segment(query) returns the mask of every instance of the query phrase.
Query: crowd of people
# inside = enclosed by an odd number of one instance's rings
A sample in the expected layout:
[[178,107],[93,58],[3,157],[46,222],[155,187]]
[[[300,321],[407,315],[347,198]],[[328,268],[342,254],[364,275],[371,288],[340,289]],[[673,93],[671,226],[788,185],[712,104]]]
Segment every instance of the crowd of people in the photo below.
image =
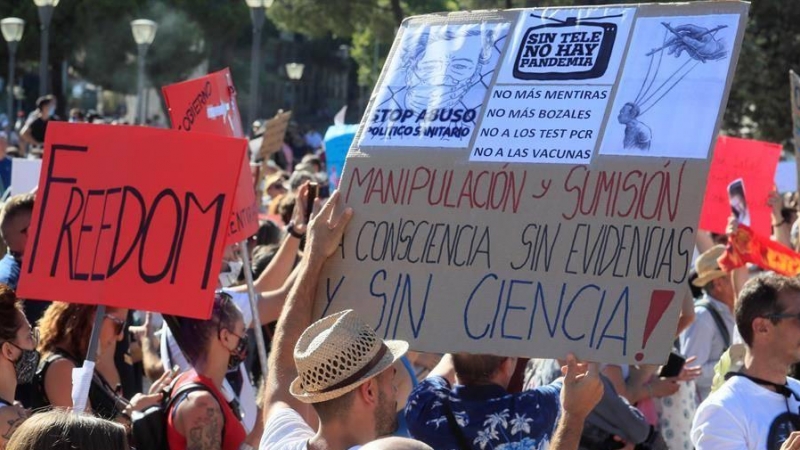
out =
[[[350,219],[359,212],[345,207],[326,177],[324,143],[318,132],[291,124],[283,148],[263,162],[261,227],[244,248],[228,245],[222,258],[211,318],[202,320],[106,307],[101,319],[95,369],[85,411],[73,413],[72,372],[85,361],[98,307],[16,297],[36,194],[10,196],[0,209],[0,234],[7,247],[0,264],[0,449],[104,449],[157,448],[206,450],[267,449],[511,449],[800,449],[800,382],[790,376],[800,360],[800,281],[753,266],[725,271],[718,261],[726,254],[726,238],[736,233],[739,222],[731,216],[727,236],[698,231],[694,263],[675,334],[673,353],[678,367],[581,363],[570,354],[557,361],[459,353],[438,355],[410,351],[406,342],[383,340],[355,311],[347,310],[314,321],[313,305],[324,262],[336,251]],[[795,251],[800,250],[800,228],[794,196],[771,193],[773,240]],[[54,97],[43,97],[18,135],[16,156],[28,155],[43,143],[47,122],[53,119]],[[266,368],[255,356],[255,327],[262,326],[270,353]],[[243,271],[253,273],[257,310],[251,309]],[[311,183],[321,187],[312,211],[306,211]],[[80,111],[72,111],[71,121],[93,121]],[[253,123],[252,136],[263,134],[264,122]],[[243,267],[241,251],[250,251],[251,267]],[[3,162],[0,158],[0,177],[8,187]],[[10,137],[0,136],[0,150],[5,150]]]

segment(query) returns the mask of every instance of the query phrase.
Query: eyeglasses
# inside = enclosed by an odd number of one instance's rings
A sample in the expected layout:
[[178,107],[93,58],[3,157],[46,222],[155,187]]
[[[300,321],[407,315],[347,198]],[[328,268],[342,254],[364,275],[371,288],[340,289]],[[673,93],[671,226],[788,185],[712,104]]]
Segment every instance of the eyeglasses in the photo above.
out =
[[800,320],[800,313],[791,314],[785,313],[773,313],[775,314],[771,314],[764,316],[767,318],[774,319],[772,320],[777,320],[795,318],[799,320]]
[[119,335],[124,331],[126,324],[126,320],[121,319],[114,316],[110,314],[105,314],[104,318],[111,320],[114,324],[115,328],[115,335]]

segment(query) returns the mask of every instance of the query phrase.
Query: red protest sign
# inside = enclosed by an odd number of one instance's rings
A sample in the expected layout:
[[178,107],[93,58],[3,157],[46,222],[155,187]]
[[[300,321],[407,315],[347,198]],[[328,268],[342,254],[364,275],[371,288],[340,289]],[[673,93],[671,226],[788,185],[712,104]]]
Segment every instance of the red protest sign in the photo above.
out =
[[236,95],[229,69],[228,68],[191,80],[164,86],[162,90],[169,113],[173,129],[185,131],[197,131],[233,137],[244,137],[236,99]]
[[[177,130],[207,133],[239,138],[244,137],[234,88],[229,69],[226,69],[198,78],[166,86],[162,90],[169,113],[172,128]],[[235,204],[228,226],[228,243],[239,242],[256,233],[258,229],[258,207],[254,190],[246,181],[250,175],[249,163],[245,160],[240,170],[240,177],[242,183],[237,190]]]
[[48,128],[42,171],[19,283],[20,297],[141,309],[197,318],[210,317],[226,233],[226,222],[232,207],[246,144],[244,140],[158,129],[53,122]]
[[767,204],[768,195],[774,184],[774,177],[781,149],[779,144],[720,136],[717,143],[710,169],[699,226],[702,229],[718,233],[725,233],[728,218],[733,213],[732,208],[736,209],[740,222],[763,236],[769,236],[771,232],[770,208]]

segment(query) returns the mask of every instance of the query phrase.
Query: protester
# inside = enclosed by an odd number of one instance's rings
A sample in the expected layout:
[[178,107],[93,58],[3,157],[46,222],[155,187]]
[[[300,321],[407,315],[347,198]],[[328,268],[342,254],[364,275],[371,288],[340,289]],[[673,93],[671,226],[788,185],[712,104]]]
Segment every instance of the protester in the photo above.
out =
[[[407,351],[407,344],[399,341],[382,341],[370,327],[349,310],[326,317],[312,324],[313,304],[323,264],[336,250],[352,214],[352,209],[334,212],[339,205],[339,195],[335,193],[316,218],[311,221],[306,249],[299,273],[279,320],[269,364],[264,403],[266,422],[260,450],[275,449],[344,450],[356,445],[362,445],[393,432],[396,425],[394,390],[392,384],[395,371],[391,366]],[[316,416],[309,410],[308,405],[312,406]]]
[[566,377],[550,385],[512,395],[506,390],[516,367],[516,358],[487,355],[454,354],[445,356],[426,379],[411,392],[406,412],[406,420],[412,436],[435,448],[485,448],[487,444],[537,448],[549,442],[549,449],[560,450],[578,448],[585,419],[603,396],[603,388],[596,363],[588,364],[588,370],[581,370],[573,355],[567,356]]
[[77,414],[62,410],[55,410],[34,415],[19,427],[6,446],[6,450],[130,450],[126,429],[119,424],[84,414]]
[[[7,253],[0,261],[0,283],[5,284],[16,290],[19,279],[21,267],[27,242],[28,233],[34,206],[34,194],[19,194],[12,197],[4,204],[0,213],[0,235],[7,246]],[[24,312],[29,322],[33,324],[37,323],[51,302],[28,299],[24,301]]]
[[36,350],[38,335],[37,330],[32,328],[24,316],[21,303],[17,298],[14,291],[6,285],[0,284],[0,351],[3,355],[0,359],[0,449],[4,449],[9,438],[28,416],[28,412],[15,402],[15,392],[18,384],[29,383],[33,378],[39,359],[39,354]]
[[361,447],[361,450],[433,450],[432,448],[422,442],[411,439],[396,437],[387,437],[389,438],[384,438],[373,441]]
[[702,402],[709,394],[713,383],[714,369],[723,353],[731,344],[731,339],[734,334],[734,326],[733,309],[735,296],[730,275],[721,269],[717,261],[725,253],[725,246],[716,245],[699,256],[695,263],[695,268],[698,276],[693,285],[703,288],[704,298],[695,305],[695,320],[686,330],[681,337],[681,353],[688,357],[695,357],[695,364],[702,368],[702,374],[695,380],[698,403]]
[[0,131],[0,196],[3,196],[11,186],[11,180],[12,162],[10,158],[7,154],[8,144],[8,135],[4,132]]
[[[305,232],[305,219],[304,206],[295,210],[287,228],[287,234],[275,256],[265,270],[254,282],[255,291],[261,294],[257,300],[259,323],[264,324],[277,320],[289,289],[294,278],[291,274],[302,236]],[[233,286],[237,281],[244,265],[238,254],[238,246],[229,246],[225,249],[217,289],[227,293],[242,313],[246,328],[250,328],[254,324],[246,285]],[[223,381],[222,391],[228,401],[236,401],[241,405],[245,427],[249,433],[256,427],[257,406],[255,402],[255,390],[250,382],[247,368],[240,364],[232,369],[227,380]],[[176,365],[183,372],[193,368],[182,352],[181,339],[191,340],[194,336],[176,337],[173,329],[164,326],[160,347],[160,357],[163,362],[163,369],[166,373]],[[301,188],[299,195],[306,199],[308,189],[307,185]]]
[[[56,105],[56,100],[54,96],[50,95],[46,95],[37,99],[36,104],[37,109],[29,116],[21,131],[20,140],[29,146],[33,146],[40,147],[44,144],[48,122],[52,119],[55,113]],[[30,153],[30,150],[23,153]]]
[[4,204],[0,216],[0,234],[7,247],[7,253],[0,262],[0,283],[5,284],[16,290],[20,272],[20,264],[23,258],[34,204],[34,194],[20,194],[12,197]]
[[739,372],[728,373],[726,383],[702,403],[693,419],[692,439],[697,450],[738,449],[790,450],[800,448],[799,416],[800,400],[800,381],[786,376],[791,365],[800,362],[798,347],[800,340],[800,281],[767,272],[745,283],[738,299],[735,312],[737,328],[745,345],[744,368]]
[[[86,359],[93,324],[97,310],[97,306],[54,302],[47,310],[39,323],[41,338],[38,348],[43,356],[35,380],[39,395],[32,406],[38,408],[50,406],[68,408],[72,408],[72,372],[74,368],[81,367]],[[168,373],[153,385],[149,395],[136,394],[129,402],[121,395],[121,386],[108,380],[115,375],[108,372],[102,373],[101,368],[113,368],[113,364],[104,366],[98,362],[90,387],[88,407],[93,414],[109,420],[118,420],[128,424],[133,411],[140,411],[160,401],[162,396],[159,389],[171,381]],[[113,357],[117,341],[121,339],[126,328],[127,309],[106,308],[99,334],[97,360]]]
[[222,392],[223,381],[228,370],[238,368],[246,357],[247,343],[245,335],[246,327],[241,312],[228,294],[219,292],[215,296],[211,319],[203,320],[184,318],[175,318],[171,325],[176,335],[192,337],[181,342],[181,349],[190,362],[193,369],[177,378],[173,388],[175,390],[188,383],[200,383],[205,389],[196,390],[175,399],[171,409],[167,411],[167,434],[170,450],[196,449],[211,450],[239,450],[243,443],[256,447],[261,436],[262,423],[258,422],[253,430],[247,435],[238,411],[231,407]]

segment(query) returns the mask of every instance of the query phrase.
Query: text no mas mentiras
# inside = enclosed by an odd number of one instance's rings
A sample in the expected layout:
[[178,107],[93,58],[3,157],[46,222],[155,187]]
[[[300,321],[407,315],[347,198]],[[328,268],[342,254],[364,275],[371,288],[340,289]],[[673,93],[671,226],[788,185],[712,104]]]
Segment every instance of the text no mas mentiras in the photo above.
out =
[[[66,277],[74,281],[101,282],[123,272],[134,273],[144,282],[150,284],[165,281],[174,284],[177,278],[195,280],[200,289],[207,289],[219,262],[213,260],[214,244],[224,223],[225,193],[204,197],[191,192],[178,192],[168,187],[147,199],[135,186],[110,186],[99,189],[86,189],[80,186],[78,179],[53,177],[50,171],[40,192],[42,208],[31,254],[25,256],[25,271],[47,270],[51,278],[67,270]],[[183,255],[192,249],[192,258],[203,255],[202,270],[197,263],[192,270]]]

